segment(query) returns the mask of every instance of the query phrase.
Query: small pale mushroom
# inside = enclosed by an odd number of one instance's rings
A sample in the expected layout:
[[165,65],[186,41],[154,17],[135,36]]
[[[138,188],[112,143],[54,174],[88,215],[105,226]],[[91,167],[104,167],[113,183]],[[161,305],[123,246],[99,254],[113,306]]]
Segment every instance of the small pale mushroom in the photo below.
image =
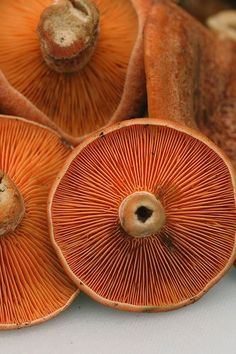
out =
[[236,41],[236,11],[230,10],[226,11],[222,11],[214,15],[210,16],[207,20],[207,24],[209,28],[215,32],[223,39],[231,39],[235,41]]
[[[97,129],[110,123],[121,120],[124,116],[131,117],[140,114],[145,104],[145,81],[143,57],[143,29],[145,21],[153,0],[56,0],[32,0],[28,2],[21,0],[0,0],[0,25],[2,36],[0,43],[0,68],[11,86],[28,99],[36,113],[28,114],[32,119],[52,127],[52,123],[65,133],[65,137],[75,144],[81,141],[83,137]],[[0,102],[5,112],[4,102]]]
[[193,129],[185,127],[176,121],[144,118],[124,121],[93,135],[76,148],[67,160],[52,188],[49,199],[49,219],[52,242],[66,272],[80,289],[97,301],[113,308],[130,311],[165,311],[178,308],[194,302],[207,292],[225,273],[231,266],[235,258],[236,244],[235,235],[236,231],[235,178],[233,168],[223,152],[204,136]]
[[[203,117],[204,108],[211,114],[228,81],[229,69],[227,65],[232,58],[225,57],[224,49],[231,53],[232,46],[230,42],[223,44],[212,34],[181,9],[169,1],[156,1],[145,28],[145,64],[147,80],[148,108],[150,118],[122,122],[93,135],[76,148],[67,161],[52,189],[49,200],[49,218],[52,241],[65,270],[71,278],[82,290],[101,303],[119,309],[131,311],[164,311],[178,308],[194,302],[202,296],[221,278],[234,262],[236,255],[236,227],[235,182],[234,168],[221,149],[198,131],[195,117]],[[212,53],[217,53],[213,60]]]
[[69,146],[65,145],[59,136],[49,129],[28,121],[14,117],[0,116],[0,253],[0,329],[13,329],[38,324],[56,316],[70,304],[78,293],[77,289],[65,274],[51,244],[48,230],[47,213],[47,200],[50,187],[63,163],[71,150]]

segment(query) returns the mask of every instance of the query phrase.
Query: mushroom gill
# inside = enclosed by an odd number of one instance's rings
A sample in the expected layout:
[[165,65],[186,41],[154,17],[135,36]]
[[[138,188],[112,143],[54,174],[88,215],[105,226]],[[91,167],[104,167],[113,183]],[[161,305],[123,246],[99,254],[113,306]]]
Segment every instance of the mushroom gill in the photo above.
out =
[[12,329],[31,325],[42,322],[55,316],[68,306],[79,292],[65,274],[52,247],[48,231],[47,212],[47,201],[49,189],[58,171],[71,150],[63,144],[58,136],[47,128],[14,117],[0,116],[0,239],[0,329]]
[[[142,49],[142,29],[145,17],[152,0],[98,0],[94,1],[86,0],[61,0],[53,3],[52,0],[33,0],[29,2],[22,0],[0,0],[0,25],[2,29],[2,38],[0,44],[0,67],[10,84],[27,98],[41,111],[66,133],[70,135],[72,140],[87,134],[107,124],[110,120],[118,120],[125,115],[130,116],[137,114],[143,104],[145,91]],[[91,39],[88,45],[87,38]]]
[[119,309],[131,311],[164,311],[180,307],[194,302],[219,280],[232,264],[235,256],[236,209],[234,195],[235,186],[232,167],[221,151],[201,134],[194,136],[192,129],[182,127],[175,122],[150,119],[135,119],[114,125],[87,140],[75,149],[67,161],[52,189],[49,200],[49,217],[52,241],[66,271],[71,278],[82,290],[101,303]]

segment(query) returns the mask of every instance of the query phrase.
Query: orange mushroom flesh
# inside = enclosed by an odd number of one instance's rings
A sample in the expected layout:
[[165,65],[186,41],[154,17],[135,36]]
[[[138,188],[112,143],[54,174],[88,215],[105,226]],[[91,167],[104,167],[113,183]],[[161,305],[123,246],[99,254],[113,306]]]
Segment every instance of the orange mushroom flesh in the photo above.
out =
[[[22,0],[1,0],[0,5],[2,36],[0,47],[0,68],[12,86],[25,96],[40,110],[67,133],[76,137],[89,133],[106,124],[116,111],[123,96],[129,62],[138,33],[138,16],[132,1],[122,0],[98,0],[94,1],[86,0],[61,0],[54,3],[50,0],[35,0],[26,2]],[[137,105],[136,98],[129,95],[129,99],[135,101],[134,106]],[[143,8],[151,1],[147,0]],[[136,84],[132,83],[131,91]],[[137,95],[134,90],[133,95]]]
[[52,247],[48,233],[47,206],[48,191],[58,171],[71,150],[63,144],[58,136],[50,130],[26,121],[12,117],[0,116],[0,149],[1,153],[0,162],[0,289],[0,329],[10,329],[22,327],[42,322],[56,315],[69,305],[78,292],[76,288],[65,274]]
[[101,303],[119,309],[131,311],[164,311],[180,307],[193,302],[203,295],[214,283],[220,279],[233,262],[235,256],[236,206],[235,208],[233,170],[229,162],[218,148],[200,134],[195,138],[191,129],[182,127],[176,123],[152,119],[134,119],[113,126],[87,140],[75,149],[67,161],[52,189],[49,199],[49,217],[52,241],[67,273],[82,290]]

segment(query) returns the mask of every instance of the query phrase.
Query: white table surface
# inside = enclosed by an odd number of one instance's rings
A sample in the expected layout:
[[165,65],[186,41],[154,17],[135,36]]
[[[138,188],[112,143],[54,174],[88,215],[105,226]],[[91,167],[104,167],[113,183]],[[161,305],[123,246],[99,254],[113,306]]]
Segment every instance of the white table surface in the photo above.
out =
[[123,354],[173,354],[192,354],[196,353],[205,354],[236,354],[236,269],[232,269],[222,280],[201,299],[194,304],[178,310],[166,313],[142,314],[122,312],[104,307],[82,294],[77,299],[67,310],[54,319],[37,326],[18,330],[0,332],[0,354],[112,354],[116,353]]

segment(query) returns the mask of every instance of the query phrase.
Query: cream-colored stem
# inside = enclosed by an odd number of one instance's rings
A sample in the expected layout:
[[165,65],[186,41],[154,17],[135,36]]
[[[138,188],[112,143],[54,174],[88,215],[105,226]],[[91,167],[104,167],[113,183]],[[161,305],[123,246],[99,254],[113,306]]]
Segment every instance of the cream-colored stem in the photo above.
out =
[[218,13],[218,14],[212,16],[207,19],[207,24],[209,28],[217,33],[221,38],[226,39],[230,39],[236,41],[236,11],[234,10],[226,10],[228,11],[223,11]]
[[25,212],[24,202],[22,197],[14,182],[10,178],[7,174],[0,170],[0,236],[8,233],[14,231],[21,221],[24,216]]
[[124,199],[120,206],[119,211],[119,215],[120,223],[123,229],[131,236],[140,238],[149,236],[159,232],[165,224],[166,217],[164,208],[161,202],[152,194],[148,192],[144,191],[142,192],[136,192],[130,195]]
[[47,65],[56,72],[67,73],[77,72],[83,68],[89,61],[94,51],[96,45],[99,29],[99,12],[95,4],[90,0],[59,0],[44,10],[41,16],[37,30],[40,42],[41,50],[44,59]]

